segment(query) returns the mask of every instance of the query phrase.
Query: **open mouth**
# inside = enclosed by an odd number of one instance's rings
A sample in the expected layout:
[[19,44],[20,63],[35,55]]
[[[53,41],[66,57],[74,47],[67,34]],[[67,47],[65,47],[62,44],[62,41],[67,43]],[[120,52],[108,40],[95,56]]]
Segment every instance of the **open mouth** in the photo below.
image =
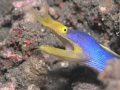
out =
[[46,26],[47,30],[48,29],[58,37],[62,42],[67,50],[72,51],[74,51],[74,45],[69,39],[64,36],[63,36],[56,32],[56,30],[54,30],[51,28]]

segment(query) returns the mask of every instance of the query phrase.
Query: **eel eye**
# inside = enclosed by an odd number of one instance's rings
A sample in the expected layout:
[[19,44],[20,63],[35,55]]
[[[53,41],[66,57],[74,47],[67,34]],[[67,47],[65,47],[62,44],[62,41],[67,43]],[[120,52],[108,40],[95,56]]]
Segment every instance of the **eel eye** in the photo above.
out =
[[67,31],[67,27],[63,27],[62,29],[62,33],[66,34],[68,30]]

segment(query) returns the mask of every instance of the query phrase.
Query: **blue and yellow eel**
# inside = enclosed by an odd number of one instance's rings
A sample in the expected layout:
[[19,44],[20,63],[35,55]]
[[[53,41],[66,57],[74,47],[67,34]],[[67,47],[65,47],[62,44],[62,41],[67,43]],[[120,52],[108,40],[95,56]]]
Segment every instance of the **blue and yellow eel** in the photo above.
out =
[[82,31],[73,30],[69,29],[65,26],[59,22],[54,21],[47,13],[44,17],[39,16],[34,9],[34,13],[36,13],[37,20],[44,26],[48,29],[61,40],[65,47],[65,49],[56,48],[45,45],[40,45],[38,49],[43,51],[49,54],[57,57],[62,60],[67,61],[75,62],[80,63],[82,63],[86,65],[99,72],[103,72],[104,68],[107,64],[107,61],[116,58],[120,58],[120,55],[117,54],[106,47],[98,43],[93,37],[86,33]]

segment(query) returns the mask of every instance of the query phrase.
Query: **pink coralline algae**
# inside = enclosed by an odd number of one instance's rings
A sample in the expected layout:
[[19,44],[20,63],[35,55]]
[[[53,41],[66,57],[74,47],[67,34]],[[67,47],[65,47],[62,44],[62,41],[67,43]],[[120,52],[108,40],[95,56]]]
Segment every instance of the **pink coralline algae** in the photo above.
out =
[[63,4],[64,4],[62,0],[59,5],[62,9],[63,8]]
[[26,47],[29,48],[30,46],[30,42],[31,44],[30,40],[25,40],[27,41],[23,41],[26,43]]
[[16,63],[14,62],[19,62],[23,60],[23,55],[18,53],[14,53],[16,52],[12,53],[12,51],[8,50],[10,49],[5,49],[7,50],[1,51],[2,57],[3,55],[4,60],[1,60],[0,63],[0,69],[3,70],[6,68],[10,68],[13,64],[13,62]]
[[[18,62],[20,62],[28,59],[29,56],[34,55],[35,51],[35,50],[39,45],[42,41],[41,37],[40,39],[41,31],[40,33],[41,27],[42,26],[38,23],[37,22],[35,14],[33,13],[29,7],[33,8],[42,7],[41,4],[45,3],[44,2],[44,0],[28,0],[24,1],[15,1],[12,3],[13,5],[16,9],[13,10],[13,13],[14,15],[10,17],[13,18],[12,26],[6,39],[5,40],[5,49],[4,47],[2,51],[1,49],[1,54],[2,60],[0,62],[0,70],[8,69],[14,65],[19,64]],[[37,11],[40,12],[40,10]]]
[[13,53],[9,50],[7,50],[7,52],[2,55],[6,58],[6,61],[8,59],[14,61],[22,61],[22,55],[18,54],[11,54]]
[[14,7],[24,7],[26,5],[35,6],[41,4],[41,0],[27,0],[25,1],[15,1],[12,3]]
[[0,90],[15,90],[15,84],[11,82],[7,82],[9,83],[1,84],[0,86]]

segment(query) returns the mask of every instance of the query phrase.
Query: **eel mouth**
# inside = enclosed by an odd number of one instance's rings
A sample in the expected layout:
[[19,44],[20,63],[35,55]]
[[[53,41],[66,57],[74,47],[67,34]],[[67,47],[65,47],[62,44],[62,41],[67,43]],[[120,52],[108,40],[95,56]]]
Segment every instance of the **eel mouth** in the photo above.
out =
[[67,50],[72,51],[74,51],[75,46],[72,41],[70,41],[63,33],[62,35],[60,34],[55,30],[47,26],[44,26],[48,29],[60,39],[60,42],[61,40]]

